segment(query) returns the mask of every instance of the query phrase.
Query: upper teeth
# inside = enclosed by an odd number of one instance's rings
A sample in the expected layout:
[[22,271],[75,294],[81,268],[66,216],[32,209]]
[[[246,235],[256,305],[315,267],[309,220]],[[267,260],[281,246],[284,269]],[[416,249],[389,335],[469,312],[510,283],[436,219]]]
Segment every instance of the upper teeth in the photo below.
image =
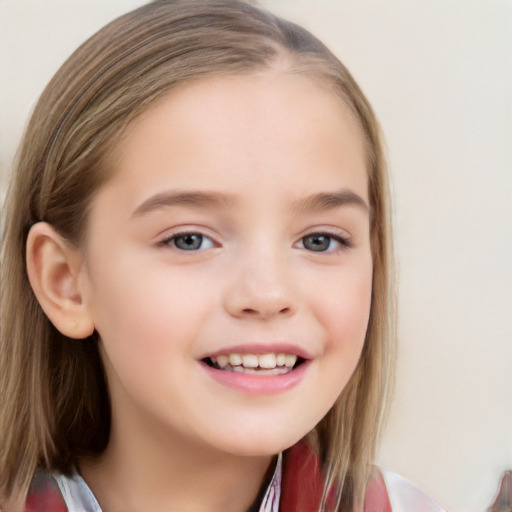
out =
[[255,354],[247,354],[231,353],[233,354],[220,355],[210,358],[213,363],[216,364],[221,368],[225,368],[229,365],[233,367],[238,366],[242,366],[246,368],[255,368],[272,369],[281,366],[292,368],[295,364],[297,360],[297,355],[280,353],[276,354],[272,353],[263,354],[259,355]]

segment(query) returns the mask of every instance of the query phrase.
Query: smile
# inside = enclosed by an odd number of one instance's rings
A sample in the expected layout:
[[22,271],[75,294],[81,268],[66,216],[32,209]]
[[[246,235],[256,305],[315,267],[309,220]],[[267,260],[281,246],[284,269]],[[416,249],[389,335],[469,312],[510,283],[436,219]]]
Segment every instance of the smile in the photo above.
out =
[[297,345],[284,342],[269,342],[264,344],[258,343],[247,344],[229,347],[207,355],[200,359],[201,367],[211,379],[222,385],[247,395],[257,396],[279,394],[290,390],[301,383],[311,368],[315,359],[314,355]]
[[205,362],[213,368],[228,371],[257,374],[262,375],[278,375],[290,372],[297,365],[302,361],[297,355],[285,353],[271,353],[259,354],[247,353],[243,354],[239,353],[233,353],[229,354],[223,354],[213,357],[206,358]]

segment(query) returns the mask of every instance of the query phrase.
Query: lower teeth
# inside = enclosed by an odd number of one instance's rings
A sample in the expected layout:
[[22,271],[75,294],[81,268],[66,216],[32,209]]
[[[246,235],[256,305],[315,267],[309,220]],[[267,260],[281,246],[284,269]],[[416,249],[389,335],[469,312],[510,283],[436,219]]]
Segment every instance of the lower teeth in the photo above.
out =
[[240,366],[234,367],[226,367],[221,369],[227,371],[232,371],[242,373],[254,374],[265,375],[277,375],[284,374],[290,372],[293,368],[285,367],[278,367],[271,369],[265,369],[257,368],[259,369],[251,368],[247,368]]
[[242,373],[264,375],[277,375],[284,374],[290,372],[293,368],[285,366],[281,366],[270,369],[262,368],[247,368],[243,366],[234,366],[228,365],[224,367],[221,367],[217,365],[213,365],[214,368],[224,371],[228,371]]
[[236,363],[231,365],[228,361],[222,363],[222,367],[219,363],[216,358],[206,358],[202,360],[211,367],[218,370],[261,375],[279,375],[288,373],[295,369],[299,365],[301,364],[302,360],[295,358],[295,363],[293,366],[284,364],[279,364],[272,368],[267,368],[258,366],[254,367]]

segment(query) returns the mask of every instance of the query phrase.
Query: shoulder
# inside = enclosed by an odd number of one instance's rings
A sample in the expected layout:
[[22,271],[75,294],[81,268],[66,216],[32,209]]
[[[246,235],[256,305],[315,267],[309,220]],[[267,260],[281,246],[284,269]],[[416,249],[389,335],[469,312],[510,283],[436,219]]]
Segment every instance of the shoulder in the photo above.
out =
[[408,480],[393,472],[379,470],[381,477],[385,484],[391,506],[392,512],[408,512],[412,510],[419,512],[446,512],[446,510],[431,497],[417,486]]
[[24,512],[101,512],[101,509],[97,501],[92,492],[79,474],[75,472],[70,475],[66,475],[58,473],[51,473],[47,471],[38,471],[32,481],[26,501]]
[[[280,512],[292,512],[310,510],[316,510],[321,496],[323,484],[323,474],[317,455],[304,443],[299,443],[284,453]],[[376,466],[367,488],[363,512],[446,512],[440,505],[419,488],[407,480],[394,473],[380,470]]]
[[[283,468],[280,507],[280,512],[300,512],[318,510],[323,490],[324,473],[317,455],[307,443],[301,442],[285,452],[283,459]],[[364,505],[364,512],[395,512],[391,507],[385,481],[381,472],[376,468],[368,485]]]
[[68,509],[60,491],[57,482],[49,472],[45,471],[38,471],[34,477],[30,486],[25,505],[24,512],[68,512]]

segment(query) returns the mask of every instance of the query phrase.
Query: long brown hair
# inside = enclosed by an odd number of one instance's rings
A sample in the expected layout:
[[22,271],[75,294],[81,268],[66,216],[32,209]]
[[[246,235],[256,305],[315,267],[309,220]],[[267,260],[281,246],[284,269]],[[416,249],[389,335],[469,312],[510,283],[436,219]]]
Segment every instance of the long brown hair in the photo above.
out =
[[129,122],[173,88],[204,76],[249,73],[271,66],[278,58],[286,63],[291,72],[302,72],[326,84],[347,103],[360,125],[366,144],[370,202],[372,211],[373,291],[369,324],[362,356],[353,376],[337,401],[312,435],[326,471],[324,498],[334,492],[346,511],[361,503],[385,412],[394,361],[393,282],[390,269],[392,253],[386,170],[378,125],[370,105],[347,69],[321,42],[304,29],[239,0],[156,1],[114,20],[78,48],[51,80],[37,104],[19,150],[5,208],[1,277],[1,334],[0,387],[2,407],[0,461],[1,480],[0,495],[4,508],[8,503],[22,503],[37,466],[68,473],[81,457],[98,455],[107,447],[110,427],[110,403],[104,374],[95,339],[73,340],[60,333],[45,316],[30,287],[24,263],[27,232],[36,221],[48,221],[62,236],[78,246],[84,242],[89,204],[94,194],[109,179],[108,152]]

